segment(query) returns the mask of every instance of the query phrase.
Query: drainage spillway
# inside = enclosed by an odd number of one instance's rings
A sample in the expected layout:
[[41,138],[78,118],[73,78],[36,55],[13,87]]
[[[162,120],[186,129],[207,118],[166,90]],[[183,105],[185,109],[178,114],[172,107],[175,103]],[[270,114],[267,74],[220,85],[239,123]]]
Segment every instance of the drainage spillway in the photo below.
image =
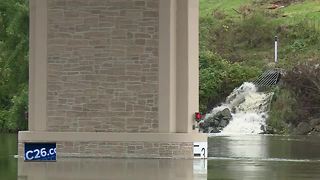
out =
[[271,98],[274,93],[259,92],[257,87],[252,83],[244,82],[240,87],[235,89],[226,99],[226,100],[223,104],[219,106],[214,108],[209,114],[207,114],[200,124],[200,130],[204,132],[210,133],[231,134],[258,134],[264,132],[264,128],[266,124],[267,115]]

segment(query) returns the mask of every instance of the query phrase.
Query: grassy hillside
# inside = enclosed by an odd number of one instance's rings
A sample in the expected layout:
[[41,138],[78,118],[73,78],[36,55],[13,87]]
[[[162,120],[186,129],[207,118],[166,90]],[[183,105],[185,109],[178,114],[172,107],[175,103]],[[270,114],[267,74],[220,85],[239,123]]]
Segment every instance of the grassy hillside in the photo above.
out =
[[[276,66],[287,70],[288,74],[294,74],[295,76],[291,76],[284,79],[284,85],[274,92],[276,92],[274,105],[271,109],[271,113],[269,124],[275,128],[279,132],[286,132],[286,124],[291,123],[295,126],[299,124],[302,120],[307,121],[314,116],[318,117],[315,112],[320,112],[320,101],[313,101],[320,93],[320,79],[310,77],[318,77],[320,73],[320,68],[316,68],[312,71],[307,71],[313,67],[317,67],[320,62],[320,0],[200,0],[200,102],[201,112],[210,111],[212,107],[220,103],[232,90],[243,82],[255,77],[265,69]],[[279,36],[279,63],[274,65],[274,36]],[[311,91],[312,96],[305,96],[300,92],[305,92],[304,88]],[[301,79],[299,80],[300,86],[296,83],[296,79]],[[301,73],[295,74],[297,68]],[[307,77],[300,77],[303,73]]]
[[320,22],[320,1],[318,0],[306,0],[306,1],[298,3],[291,4],[291,5],[286,7],[281,10],[283,12],[281,13],[288,16],[284,18],[285,20],[291,22],[296,22],[304,19],[308,19],[319,20]]
[[[233,62],[238,61],[245,62],[251,65],[256,65],[260,66],[273,60],[273,38],[275,35],[279,36],[280,59],[285,60],[291,59],[291,57],[308,58],[312,57],[319,52],[320,43],[316,42],[318,34],[314,31],[320,32],[320,0],[306,0],[302,1],[284,0],[277,1],[278,8],[274,9],[270,9],[273,5],[274,0],[200,0],[200,9],[201,15],[200,19],[201,41],[201,50],[209,50],[219,54],[224,58]],[[302,49],[304,54],[299,53]]]
[[253,0],[200,0],[200,15],[201,17],[208,16],[212,15],[212,12],[217,9],[224,11],[229,15],[233,17],[237,17],[237,13],[231,8],[237,9],[242,6],[253,2]]
[[200,0],[200,16],[203,17],[207,16],[211,16],[215,10],[223,11],[231,18],[238,18],[241,16],[234,10],[238,10],[242,7],[246,6],[250,6],[253,8],[261,10],[270,11],[274,13],[279,13],[279,18],[273,20],[279,20],[283,22],[297,22],[306,18],[317,20],[320,20],[320,0],[307,0],[295,2],[288,4],[284,0],[282,4],[280,0],[279,5],[283,5],[285,7],[281,8],[272,10],[268,9],[272,3],[278,1],[272,0]]

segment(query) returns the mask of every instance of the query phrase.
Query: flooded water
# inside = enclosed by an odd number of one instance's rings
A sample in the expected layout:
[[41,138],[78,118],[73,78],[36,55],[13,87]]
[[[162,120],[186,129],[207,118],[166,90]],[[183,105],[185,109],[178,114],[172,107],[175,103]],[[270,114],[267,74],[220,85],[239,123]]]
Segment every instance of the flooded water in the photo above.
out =
[[259,135],[217,136],[209,138],[209,160],[179,160],[157,159],[94,159],[84,158],[58,159],[57,162],[25,162],[21,159],[18,160],[13,157],[17,152],[17,145],[16,135],[6,135],[0,134],[0,179],[7,180],[15,179],[24,180],[51,180],[55,179],[64,180],[84,180],[88,179],[98,180],[102,179],[119,180],[125,179],[134,180],[155,180],[153,179],[170,180],[178,179],[185,180],[193,179],[200,180],[208,179],[227,180],[287,180],[309,180],[320,179],[320,137],[298,136],[271,136]]
[[13,180],[17,179],[17,159],[13,158],[15,157],[13,156],[17,154],[17,135],[13,134],[0,134],[0,179],[7,180]]
[[218,136],[209,138],[209,147],[208,152],[210,157],[208,160],[208,179],[249,180],[273,180],[277,179],[282,180],[311,180],[320,179],[320,137],[302,136],[277,136],[255,135],[240,135],[236,136]]
[[19,180],[56,180],[101,180],[194,180],[192,179],[206,180],[207,178],[206,172],[194,172],[194,165],[200,165],[205,160],[180,160],[158,159],[110,159],[102,158],[98,159],[90,158],[70,158],[66,159],[60,159],[56,162],[36,162],[28,163],[19,160]]

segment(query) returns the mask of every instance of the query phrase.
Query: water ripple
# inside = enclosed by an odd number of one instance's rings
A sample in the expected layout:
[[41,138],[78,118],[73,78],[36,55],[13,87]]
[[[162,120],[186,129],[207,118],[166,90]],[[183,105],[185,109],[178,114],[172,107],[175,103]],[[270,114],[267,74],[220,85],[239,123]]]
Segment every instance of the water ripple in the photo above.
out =
[[208,157],[208,160],[228,160],[245,161],[266,161],[283,162],[320,162],[320,159],[293,159],[277,158],[254,158],[232,157]]

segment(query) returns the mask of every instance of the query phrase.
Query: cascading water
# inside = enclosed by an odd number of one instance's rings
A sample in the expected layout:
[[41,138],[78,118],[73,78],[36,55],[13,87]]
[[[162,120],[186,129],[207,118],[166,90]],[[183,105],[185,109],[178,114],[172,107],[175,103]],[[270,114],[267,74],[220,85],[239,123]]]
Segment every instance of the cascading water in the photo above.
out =
[[[211,113],[207,114],[203,122],[208,121],[207,125],[219,125],[219,121],[226,124],[226,121],[221,112],[229,112],[231,115],[228,125],[220,125],[225,128],[218,127],[218,130],[215,132],[219,132],[222,134],[258,134],[264,131],[262,127],[266,127],[266,121],[268,109],[269,104],[273,93],[269,93],[259,92],[256,86],[252,83],[244,82],[240,87],[236,89],[227,97],[226,102],[212,110]],[[213,127],[209,127],[209,133],[212,132]],[[223,120],[219,120],[220,117]]]

